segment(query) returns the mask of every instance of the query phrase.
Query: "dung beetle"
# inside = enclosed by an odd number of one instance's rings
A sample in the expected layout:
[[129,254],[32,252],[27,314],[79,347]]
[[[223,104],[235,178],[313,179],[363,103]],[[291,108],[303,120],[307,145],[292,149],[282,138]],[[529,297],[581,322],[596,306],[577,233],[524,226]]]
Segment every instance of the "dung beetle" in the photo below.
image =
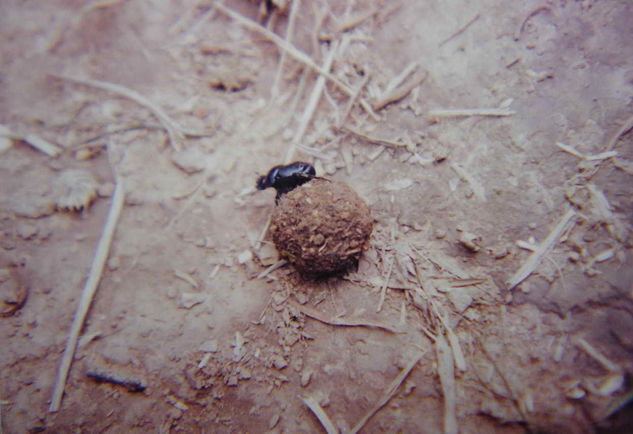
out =
[[263,190],[271,187],[275,188],[277,192],[275,201],[277,205],[279,200],[283,194],[291,191],[297,187],[315,178],[316,174],[315,168],[311,164],[304,162],[299,161],[286,165],[280,165],[272,167],[267,175],[258,178],[256,186],[258,190]]

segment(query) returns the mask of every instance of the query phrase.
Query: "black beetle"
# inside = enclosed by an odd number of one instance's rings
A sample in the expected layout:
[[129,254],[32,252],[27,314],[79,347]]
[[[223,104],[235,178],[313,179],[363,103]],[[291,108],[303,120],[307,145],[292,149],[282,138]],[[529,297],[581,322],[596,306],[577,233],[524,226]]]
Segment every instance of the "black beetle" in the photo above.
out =
[[290,164],[274,166],[266,175],[258,178],[256,186],[258,190],[263,190],[272,187],[276,189],[277,193],[275,202],[278,203],[282,194],[287,193],[299,186],[315,178],[316,174],[314,167],[310,164],[305,162],[298,161]]

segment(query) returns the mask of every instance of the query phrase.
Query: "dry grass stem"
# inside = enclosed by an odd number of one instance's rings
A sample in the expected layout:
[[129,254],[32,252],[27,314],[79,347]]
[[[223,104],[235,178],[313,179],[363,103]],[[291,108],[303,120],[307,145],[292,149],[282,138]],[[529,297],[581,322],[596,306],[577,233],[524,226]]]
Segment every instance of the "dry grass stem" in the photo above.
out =
[[552,230],[544,241],[538,245],[537,249],[533,252],[527,260],[513,276],[507,281],[508,289],[511,290],[514,288],[529,276],[536,268],[540,263],[545,254],[558,242],[559,238],[563,233],[568,223],[576,214],[573,209],[569,209],[560,220],[556,227]]
[[519,41],[522,34],[528,21],[534,16],[543,11],[546,11],[552,13],[552,8],[549,6],[540,6],[530,12],[522,22],[520,27],[519,27],[515,33],[514,38],[515,41]]
[[417,77],[412,80],[407,84],[403,85],[384,95],[378,100],[372,102],[371,105],[374,110],[377,111],[383,108],[392,103],[398,102],[407,96],[415,87],[419,85],[427,79],[428,73],[425,72],[424,74]]
[[614,135],[609,141],[606,146],[606,151],[611,151],[615,146],[620,137],[633,128],[633,116],[631,116]]
[[419,66],[418,62],[415,61],[411,63],[401,71],[401,73],[391,79],[387,85],[382,93],[381,99],[392,92],[402,84],[410,75],[416,71]]
[[[285,165],[293,161],[295,148],[301,141],[313,116],[324,89],[325,83],[325,77],[321,74],[316,81],[305,108],[298,127],[293,138],[290,146],[286,154],[285,161]],[[335,42],[331,48],[325,60],[323,69],[329,73],[339,46],[338,42]]]
[[70,329],[65,349],[59,367],[57,381],[56,381],[49,408],[49,412],[57,412],[60,407],[66,381],[76,348],[78,339],[93,298],[98,286],[108,254],[117,222],[124,204],[124,189],[122,180],[118,178],[109,212],[97,248],[89,274],[82,292],[80,301]]
[[[294,30],[297,13],[300,7],[300,0],[295,0],[291,2],[288,23],[286,31],[285,41],[291,45],[292,37]],[[287,54],[286,50],[281,50],[280,59],[271,90],[272,97],[273,99],[277,97],[279,90],[279,86],[285,62],[286,62]]]
[[443,424],[444,428],[443,433],[457,434],[458,428],[456,414],[455,383],[453,357],[449,346],[442,334],[438,334],[435,343],[438,365],[438,374],[440,378],[444,400],[444,420]]
[[514,115],[516,112],[507,108],[476,108],[472,109],[436,109],[428,112],[428,116],[433,118],[450,117],[460,117],[481,116],[502,117]]
[[219,3],[216,3],[216,8],[233,19],[238,23],[246,27],[263,35],[277,45],[280,49],[285,51],[294,58],[312,69],[328,79],[349,96],[353,96],[353,90],[339,80],[314,62],[308,55],[299,50],[282,38],[253,21]]
[[327,434],[338,434],[338,430],[329,418],[322,407],[319,404],[313,397],[304,397],[303,400],[304,404],[310,409],[317,418],[325,430]]
[[357,319],[347,319],[330,317],[307,306],[300,305],[297,303],[291,302],[295,308],[307,316],[325,324],[336,326],[353,327],[364,327],[381,329],[396,334],[402,333],[402,332],[388,325],[376,322]]
[[350,98],[345,108],[339,121],[339,126],[342,126],[345,122],[352,108],[358,99],[362,91],[369,81],[370,77],[368,73],[366,73],[361,82],[354,92],[354,93]]
[[186,282],[194,288],[198,290],[200,286],[190,274],[177,270],[176,269],[173,273],[175,277],[182,280]]
[[266,277],[273,271],[287,264],[288,262],[284,260],[281,260],[271,265],[263,271],[258,275],[257,274],[257,279],[262,279]]
[[351,30],[358,26],[368,19],[378,14],[378,10],[376,9],[363,13],[359,14],[356,16],[348,18],[345,22],[341,23],[336,29],[335,32],[340,33]]
[[190,130],[184,128],[171,119],[164,110],[139,93],[126,87],[113,83],[98,80],[76,77],[60,75],[54,75],[54,77],[59,79],[73,82],[101,89],[122,96],[135,102],[151,111],[158,119],[167,132],[172,146],[175,150],[180,151],[180,145],[178,140],[184,136],[203,136],[205,133]]
[[388,287],[390,278],[392,273],[395,261],[392,257],[390,264],[389,262],[388,270],[384,279],[384,282],[380,292],[380,298],[378,306],[376,312],[380,312],[382,308],[385,299],[387,287]]
[[619,154],[615,151],[606,151],[596,155],[586,155],[577,150],[572,146],[560,142],[556,142],[556,146],[562,150],[578,158],[588,161],[599,161],[615,157]]
[[408,376],[412,370],[422,358],[423,354],[420,354],[405,367],[384,391],[379,400],[369,412],[351,429],[350,434],[357,434],[371,418],[383,407],[388,403],[395,394],[397,390]]
[[27,134],[23,136],[15,134],[7,127],[3,125],[0,125],[0,137],[4,137],[15,140],[20,140],[28,144],[37,150],[51,157],[55,157],[61,153],[62,149],[59,147],[34,134]]
[[583,338],[576,338],[575,343],[590,356],[596,360],[599,363],[607,370],[611,372],[618,373],[622,371],[620,367],[608,359],[603,355]]
[[349,127],[344,127],[337,129],[343,132],[351,134],[368,142],[376,144],[382,145],[393,148],[406,148],[408,145],[405,143],[397,142],[392,140],[379,138],[368,135],[358,131]]
[[456,37],[460,35],[466,31],[473,23],[479,19],[480,15],[478,12],[476,15],[463,26],[458,30],[442,41],[438,46],[441,47]]

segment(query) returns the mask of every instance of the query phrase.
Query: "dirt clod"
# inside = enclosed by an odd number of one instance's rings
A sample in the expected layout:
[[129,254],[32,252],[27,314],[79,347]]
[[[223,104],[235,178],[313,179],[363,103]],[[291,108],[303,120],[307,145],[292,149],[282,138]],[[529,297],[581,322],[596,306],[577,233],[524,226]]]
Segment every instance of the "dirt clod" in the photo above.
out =
[[372,232],[373,222],[369,206],[346,184],[335,181],[316,179],[284,195],[273,215],[271,227],[272,236],[280,256],[293,264],[303,274],[309,276],[322,276],[341,272],[356,264]]

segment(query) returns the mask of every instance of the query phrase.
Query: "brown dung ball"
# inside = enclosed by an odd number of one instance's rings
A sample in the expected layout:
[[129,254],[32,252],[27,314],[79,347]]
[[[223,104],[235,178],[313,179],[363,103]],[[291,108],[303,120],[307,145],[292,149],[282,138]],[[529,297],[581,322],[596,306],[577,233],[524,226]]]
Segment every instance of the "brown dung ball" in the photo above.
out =
[[272,237],[281,258],[288,260],[304,275],[315,277],[343,272],[356,264],[372,232],[373,222],[369,206],[347,185],[340,182],[317,178],[283,195],[273,214],[271,224]]

